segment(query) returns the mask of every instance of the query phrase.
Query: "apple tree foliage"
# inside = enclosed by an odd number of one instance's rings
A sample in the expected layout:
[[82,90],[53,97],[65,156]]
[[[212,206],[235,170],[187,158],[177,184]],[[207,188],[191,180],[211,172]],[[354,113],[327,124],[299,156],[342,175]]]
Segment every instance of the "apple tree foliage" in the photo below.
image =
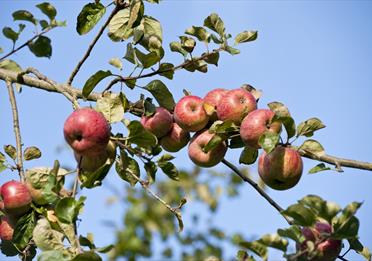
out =
[[[61,168],[62,163],[56,160],[53,166],[27,169],[27,161],[42,157],[42,153],[35,145],[22,149],[19,128],[14,124],[17,145],[5,144],[0,154],[0,171],[17,170],[22,181],[31,183],[43,199],[33,203],[31,210],[19,218],[14,227],[13,240],[0,243],[3,255],[12,256],[18,255],[22,260],[102,260],[103,254],[112,259],[124,257],[131,261],[141,257],[151,257],[155,234],[160,234],[162,240],[175,240],[182,248],[181,253],[176,253],[164,242],[162,252],[163,257],[187,260],[220,260],[223,254],[221,243],[229,244],[239,249],[235,258],[239,260],[268,259],[270,247],[283,252],[283,257],[289,260],[308,260],[318,255],[320,242],[308,242],[305,247],[292,249],[289,244],[302,245],[306,241],[301,228],[313,226],[319,219],[332,225],[332,232],[324,236],[323,241],[330,239],[343,240],[344,248],[340,259],[346,260],[348,250],[354,250],[367,260],[371,260],[371,253],[358,239],[359,220],[355,215],[363,203],[353,202],[343,207],[314,195],[308,195],[285,209],[280,208],[265,192],[262,184],[258,185],[243,168],[224,162],[233,172],[228,176],[209,170],[209,175],[204,175],[198,167],[189,173],[179,170],[172,162],[173,156],[163,151],[154,135],[145,129],[137,119],[125,116],[131,114],[137,117],[153,115],[157,105],[172,111],[176,102],[161,77],[172,80],[178,70],[200,73],[207,73],[209,66],[217,66],[222,52],[234,55],[239,54],[238,45],[257,39],[257,31],[244,31],[234,36],[229,34],[221,17],[215,13],[210,14],[196,26],[191,26],[167,46],[163,45],[163,31],[159,20],[146,14],[146,4],[160,4],[158,0],[116,0],[106,6],[98,0],[83,5],[76,21],[76,32],[83,37],[97,27],[101,26],[83,58],[72,72],[66,84],[59,84],[32,67],[26,68],[8,57],[22,49],[31,51],[36,57],[51,58],[53,53],[52,39],[47,36],[49,31],[65,26],[67,22],[57,19],[57,9],[51,4],[46,2],[35,5],[43,15],[39,17],[27,10],[19,10],[12,13],[14,24],[2,28],[3,36],[12,42],[13,48],[9,50],[0,49],[0,78],[9,91],[14,117],[18,117],[13,88],[19,92],[24,85],[59,93],[70,100],[75,109],[79,107],[79,100],[93,101],[96,110],[102,112],[109,123],[122,124],[122,133],[112,133],[111,140],[116,143],[117,155],[92,172]],[[220,180],[230,198],[239,195],[238,187],[248,183],[273,205],[288,222],[288,226],[254,240],[243,234],[227,235],[219,228],[211,225],[202,231],[193,228],[182,220],[182,206],[187,203],[184,194],[203,204],[213,212],[218,208],[221,191]],[[110,246],[96,246],[92,234],[80,235],[76,225],[87,198],[78,195],[77,189],[92,189],[101,185],[110,170],[117,173],[128,184],[120,203],[127,206],[124,221],[125,227],[117,232],[116,241]],[[303,156],[321,162],[310,170],[310,174],[326,170],[341,171],[341,167],[365,167],[343,161],[326,154],[321,144],[312,138],[314,132],[325,127],[319,118],[311,118],[296,125],[287,107],[278,101],[267,105],[276,114],[272,120],[280,122],[285,132],[278,134],[267,132],[260,137],[259,144],[268,154],[278,145],[292,146]],[[73,81],[100,37],[108,37],[114,42],[123,42],[125,56],[110,59],[106,68],[96,68],[81,89],[73,88]],[[208,152],[222,142],[227,142],[229,149],[241,150],[238,166],[253,164],[257,159],[259,150],[246,147],[239,136],[239,126],[229,121],[216,121],[208,128],[214,136],[204,149]],[[138,88],[143,92],[138,100],[129,100],[125,95],[127,89]],[[71,191],[63,187],[66,175],[76,175],[76,185]],[[31,27],[38,28],[32,38],[20,44],[22,33]],[[245,83],[242,87],[251,92],[258,101],[262,93]],[[179,53],[179,61],[169,61],[165,55],[170,52]],[[161,171],[168,176],[168,180],[156,178]],[[301,136],[308,138],[300,145],[294,143]],[[200,217],[196,215],[193,221],[197,225]]]

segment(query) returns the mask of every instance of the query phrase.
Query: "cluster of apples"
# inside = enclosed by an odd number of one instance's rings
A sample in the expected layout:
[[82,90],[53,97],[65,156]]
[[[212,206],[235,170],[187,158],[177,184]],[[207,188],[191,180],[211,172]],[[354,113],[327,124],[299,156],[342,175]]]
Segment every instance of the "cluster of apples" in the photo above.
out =
[[0,211],[4,214],[1,218],[0,229],[0,236],[1,240],[6,241],[11,241],[13,238],[14,228],[19,218],[30,210],[32,200],[32,196],[26,184],[21,182],[12,180],[5,183],[0,187],[0,192],[1,196],[0,203]]
[[[189,143],[188,148],[188,154],[191,160],[197,165],[203,167],[212,167],[219,163],[224,157],[227,150],[227,143],[223,142],[207,152],[203,149],[215,135],[207,129],[216,121],[230,121],[240,128],[240,136],[245,145],[254,149],[260,149],[259,140],[260,136],[267,132],[279,133],[281,130],[281,123],[277,121],[272,121],[275,113],[268,109],[257,109],[257,103],[256,99],[252,93],[243,88],[229,90],[219,88],[209,91],[203,99],[197,96],[189,95],[185,96],[178,101],[174,109],[173,116],[169,111],[162,107],[158,107],[153,115],[142,117],[141,122],[144,128],[151,132],[159,138],[159,142],[163,149],[172,152],[178,151]],[[303,166],[301,157],[297,151],[284,145],[280,145],[267,155],[264,151],[260,156],[258,164],[258,171],[260,176],[265,183],[273,189],[282,190],[289,189],[297,184],[302,174]],[[190,140],[190,132],[195,132],[194,136]]]

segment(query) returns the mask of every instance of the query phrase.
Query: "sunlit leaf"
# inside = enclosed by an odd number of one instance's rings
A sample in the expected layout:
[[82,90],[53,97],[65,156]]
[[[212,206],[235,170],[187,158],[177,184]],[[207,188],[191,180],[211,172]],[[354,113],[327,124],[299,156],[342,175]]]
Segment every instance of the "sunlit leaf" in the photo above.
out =
[[77,20],[76,29],[79,34],[79,35],[83,35],[87,33],[93,29],[94,27],[102,17],[105,14],[106,10],[105,6],[99,2],[94,2],[96,3],[89,3],[85,5],[79,14],[77,18]]
[[18,10],[12,14],[14,20],[21,20],[30,22],[34,24],[35,26],[37,23],[37,22],[33,15],[28,11],[24,10]]
[[27,147],[24,151],[24,159],[27,160],[31,160],[35,159],[40,158],[42,154],[41,153],[41,152],[37,147],[33,146],[29,147]]
[[147,84],[145,88],[152,94],[159,104],[160,106],[172,111],[175,105],[175,102],[172,94],[165,85],[164,83],[159,80],[154,80]]
[[257,39],[257,31],[246,31],[239,33],[235,38],[235,44],[243,43],[253,41]]
[[297,137],[302,136],[310,137],[313,136],[313,133],[318,130],[327,127],[317,118],[312,118],[300,123],[297,127]]
[[40,9],[50,20],[52,20],[56,17],[57,13],[57,11],[54,6],[47,2],[43,2],[45,3],[42,3],[35,6]]
[[107,71],[99,70],[94,75],[90,76],[88,80],[85,83],[83,88],[82,93],[84,97],[88,97],[90,93],[91,93],[98,83],[107,77],[112,75],[111,71]]

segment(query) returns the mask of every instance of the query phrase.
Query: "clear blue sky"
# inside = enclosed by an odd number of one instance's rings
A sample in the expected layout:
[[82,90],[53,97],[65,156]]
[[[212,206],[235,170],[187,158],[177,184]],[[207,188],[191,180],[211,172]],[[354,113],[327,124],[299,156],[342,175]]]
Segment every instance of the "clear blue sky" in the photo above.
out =
[[[146,12],[160,20],[163,26],[165,46],[182,34],[184,30],[192,25],[201,25],[205,17],[216,11],[224,20],[228,31],[234,35],[246,29],[255,29],[259,31],[258,41],[240,46],[241,54],[236,56],[222,54],[218,68],[210,67],[208,74],[177,72],[173,81],[165,81],[177,100],[182,96],[182,89],[187,89],[202,97],[207,91],[217,87],[233,89],[247,82],[265,92],[258,106],[264,108],[269,101],[281,101],[287,105],[297,123],[312,117],[318,117],[328,126],[313,137],[322,143],[328,154],[365,161],[372,161],[372,128],[370,107],[372,95],[372,1],[179,1],[163,1],[160,5],[146,5]],[[353,201],[364,201],[357,215],[361,222],[359,234],[363,243],[372,249],[372,207],[372,172],[344,168],[345,173],[327,172],[307,176],[307,170],[314,166],[316,162],[305,160],[305,172],[299,184],[289,191],[267,191],[281,205],[285,207],[308,194],[315,194],[344,206]],[[25,88],[21,95],[17,95],[19,106],[23,139],[25,146],[36,145],[43,151],[43,158],[29,163],[26,167],[52,165],[54,159],[71,166],[74,162],[72,152],[65,150],[57,154],[57,147],[64,146],[62,128],[64,120],[71,111],[71,107],[66,99],[60,95],[50,94],[35,89]],[[55,1],[59,19],[67,20],[68,27],[54,30],[49,35],[53,42],[53,59],[36,59],[26,49],[11,57],[23,67],[32,66],[59,82],[65,82],[71,71],[86,49],[96,30],[81,38],[74,30],[76,17],[86,1]],[[265,201],[249,186],[245,186],[241,197],[231,201],[223,200],[220,210],[215,214],[213,222],[228,232],[241,232],[249,236],[275,232],[277,228],[286,227],[286,223],[269,204]],[[102,225],[101,221],[110,218],[120,227],[123,206],[108,207],[104,205],[106,197],[112,194],[106,186],[82,193],[88,197],[79,231],[83,234],[90,231],[96,234],[97,245],[109,244],[113,238],[113,232]],[[80,88],[87,78],[99,69],[111,69],[107,62],[110,58],[124,56],[124,44],[113,44],[105,37],[98,43],[73,85]],[[5,86],[2,82],[0,89],[0,112],[1,126],[0,145],[14,143],[11,114]],[[0,27],[12,25],[11,12],[20,9],[29,9],[38,17],[43,17],[34,6],[38,1],[2,1],[1,6]],[[185,150],[177,154],[176,163],[185,168],[192,168]],[[167,60],[176,64],[181,62],[180,56],[167,52]],[[0,45],[6,52],[12,46],[10,41],[1,36]],[[4,171],[0,177],[1,184],[17,174]],[[126,185],[111,176],[108,181],[119,189]],[[228,152],[227,159],[237,164],[238,152]],[[196,207],[189,203],[186,208],[186,216]],[[280,259],[279,254],[273,253],[270,259]],[[222,166],[216,166],[220,171],[228,171]],[[236,250],[229,250],[228,255],[233,256]],[[348,255],[354,261],[360,256]],[[256,166],[252,165],[251,171],[256,173]]]

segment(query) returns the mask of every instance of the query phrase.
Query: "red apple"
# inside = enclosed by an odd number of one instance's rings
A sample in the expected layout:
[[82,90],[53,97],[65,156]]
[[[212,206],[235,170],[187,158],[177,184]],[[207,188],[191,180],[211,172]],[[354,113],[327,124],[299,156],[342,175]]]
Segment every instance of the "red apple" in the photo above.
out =
[[286,147],[281,146],[277,146],[273,151],[268,154],[267,155],[264,151],[259,158],[258,165],[258,171],[261,178],[265,184],[274,189],[279,190],[285,190],[291,188],[297,184],[301,177],[303,169],[303,164],[302,159],[300,155],[296,150]]
[[84,171],[89,172],[93,172],[100,168],[103,165],[110,159],[112,163],[115,159],[116,153],[116,146],[114,142],[110,141],[109,141],[108,145],[107,145],[105,150],[100,154],[94,157],[86,156],[81,156],[80,154],[74,153],[75,158],[78,163],[80,163],[80,168]]
[[31,195],[25,184],[17,181],[12,180],[3,184],[1,190],[1,195],[3,199],[5,212],[8,214],[17,216],[21,215],[25,213],[30,209],[32,200]]
[[279,133],[281,129],[281,123],[277,121],[270,123],[275,114],[273,111],[266,109],[258,109],[249,113],[243,120],[241,124],[240,130],[240,134],[241,138],[246,145],[253,148],[259,149],[260,145],[258,143],[260,136],[267,131],[275,133]]
[[195,134],[191,140],[188,149],[188,154],[191,160],[197,165],[203,167],[211,167],[217,165],[224,157],[227,150],[227,147],[225,142],[220,143],[219,145],[208,152],[204,152],[203,149],[208,143],[212,138],[214,134],[209,133],[209,130],[204,130]]
[[171,114],[167,109],[161,107],[157,107],[159,108],[156,108],[156,112],[151,116],[143,116],[141,119],[141,123],[145,129],[149,131],[155,135],[156,137],[160,138],[164,136],[168,133],[172,126],[173,120],[173,118]]
[[187,145],[187,144],[190,140],[190,133],[181,128],[177,123],[173,123],[171,130],[165,136],[161,138],[160,143],[163,149],[169,152],[176,152],[180,150]]
[[0,232],[0,239],[4,241],[11,241],[13,237],[15,222],[17,220],[14,220],[11,218],[7,216],[3,216],[1,217]]
[[217,109],[217,105],[221,102],[222,97],[226,94],[227,90],[226,89],[218,88],[216,89],[214,89],[208,92],[204,98],[204,108],[209,116],[210,116],[210,121],[214,122],[214,121],[218,120],[216,109]]
[[235,124],[240,125],[241,122],[246,115],[257,108],[256,98],[249,92],[241,88],[238,89],[230,90],[225,93],[220,102],[217,106],[217,115],[219,120],[225,121],[230,120],[234,122]]
[[203,100],[199,97],[190,95],[184,97],[176,104],[174,112],[174,118],[176,123],[183,129],[187,131],[194,132],[198,131],[202,129],[208,124],[209,118],[203,106]]
[[77,153],[86,156],[94,156],[100,154],[106,147],[109,140],[110,134],[110,126],[105,118],[102,113],[98,112],[93,109],[87,108],[83,108],[75,111],[68,117],[64,124],[64,136],[67,142],[73,149]]

